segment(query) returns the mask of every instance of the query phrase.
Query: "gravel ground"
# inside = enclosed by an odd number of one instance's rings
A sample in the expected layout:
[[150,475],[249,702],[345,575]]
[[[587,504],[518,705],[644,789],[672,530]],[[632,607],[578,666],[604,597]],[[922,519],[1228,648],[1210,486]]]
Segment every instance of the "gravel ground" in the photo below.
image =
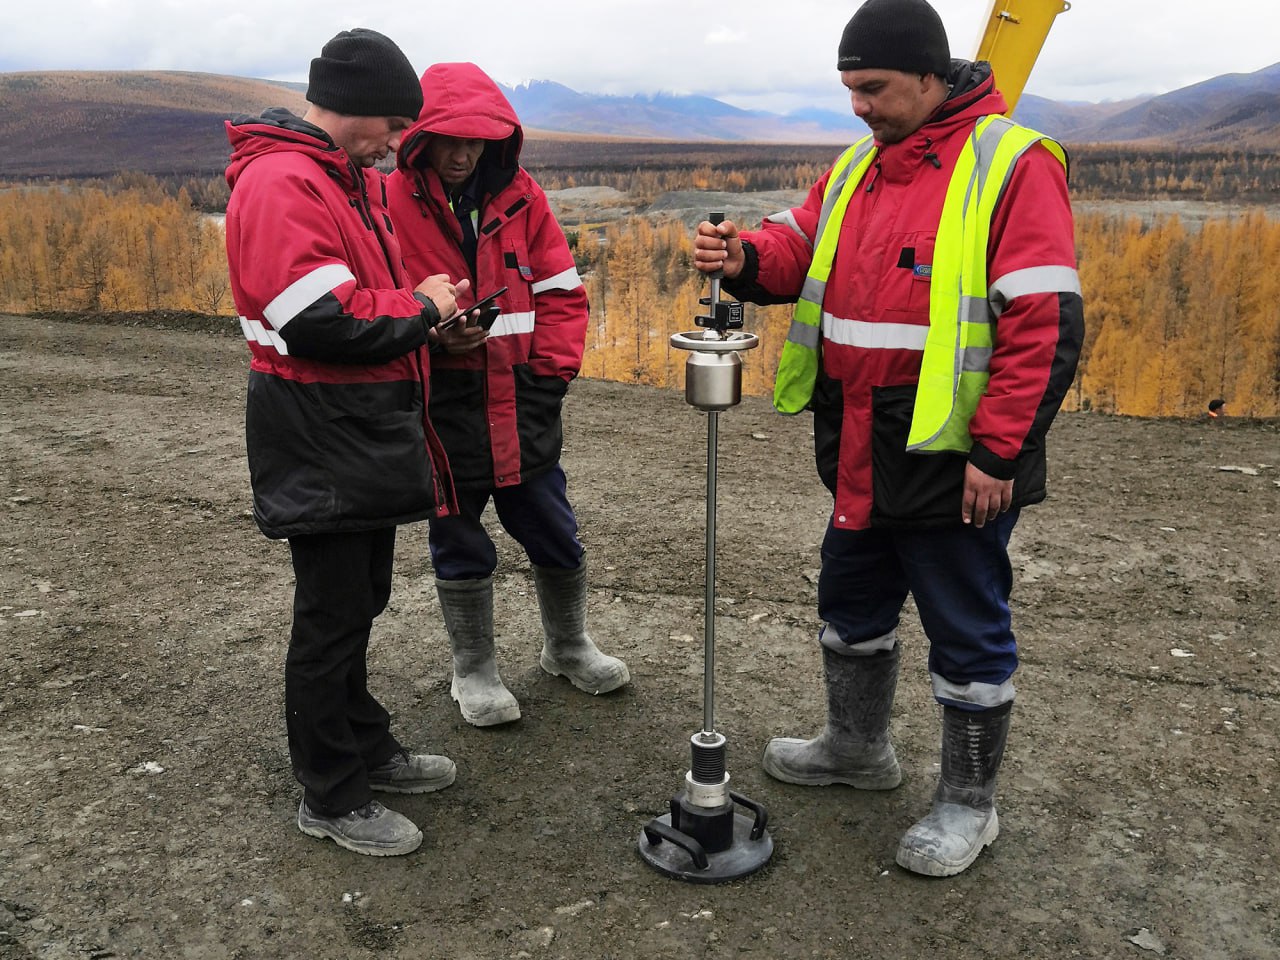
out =
[[599,643],[630,663],[634,684],[619,694],[590,699],[538,670],[538,618],[528,568],[503,539],[497,614],[502,669],[525,712],[518,724],[484,731],[463,724],[448,696],[449,658],[420,525],[400,531],[392,605],[375,626],[370,673],[405,742],[453,756],[460,774],[450,790],[394,804],[425,827],[420,851],[391,861],[363,858],[301,835],[292,824],[299,790],[289,773],[281,701],[292,583],[286,547],[261,538],[250,517],[242,428],[247,353],[235,335],[174,321],[152,326],[0,317],[2,524],[0,538],[0,960],[111,958],[824,958],[1263,958],[1280,956],[1278,561],[1280,433],[1276,422],[1148,421],[1081,414],[1061,417],[1051,436],[1051,499],[1026,513],[1014,537],[1015,619],[1023,650],[1017,707],[999,791],[1002,837],[961,877],[934,881],[905,873],[892,862],[898,835],[927,809],[937,771],[938,712],[930,698],[919,622],[908,610],[893,732],[906,779],[887,794],[781,785],[759,771],[758,756],[769,736],[815,733],[823,712],[814,608],[818,545],[830,505],[812,470],[808,418],[780,419],[757,397],[720,415],[716,705],[736,789],[769,807],[776,854],[760,874],[716,887],[685,884],[653,872],[636,853],[641,827],[679,790],[701,720],[706,420],[673,392],[582,380],[569,393],[565,460],[592,566],[592,629]]

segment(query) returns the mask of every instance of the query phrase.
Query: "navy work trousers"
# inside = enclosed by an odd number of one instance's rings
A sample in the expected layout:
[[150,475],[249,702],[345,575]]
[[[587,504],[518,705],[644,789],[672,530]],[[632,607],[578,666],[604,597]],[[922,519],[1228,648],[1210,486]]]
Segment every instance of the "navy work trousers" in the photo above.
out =
[[986,709],[1012,699],[1011,677],[1019,664],[1008,604],[1013,577],[1006,547],[1019,515],[1014,509],[979,528],[962,524],[921,529],[842,530],[829,523],[823,544],[818,593],[818,612],[823,624],[825,646],[838,639],[857,653],[856,645],[891,645],[908,592],[913,597],[929,644],[929,668],[938,701],[965,709]]
[[310,810],[327,815],[342,815],[372,800],[366,771],[383,763],[401,747],[390,732],[390,715],[367,689],[367,652],[372,622],[386,607],[391,589],[395,527],[370,531],[299,536],[289,539],[295,575],[294,618],[285,669],[285,707],[291,761]]
[[436,576],[443,580],[480,579],[491,575],[497,566],[496,547],[481,522],[482,514],[491,498],[502,527],[520,544],[533,564],[558,569],[577,569],[581,564],[584,550],[577,537],[577,520],[567,497],[567,481],[563,470],[558,463],[552,469],[516,486],[456,490],[460,514],[429,520],[429,547]]

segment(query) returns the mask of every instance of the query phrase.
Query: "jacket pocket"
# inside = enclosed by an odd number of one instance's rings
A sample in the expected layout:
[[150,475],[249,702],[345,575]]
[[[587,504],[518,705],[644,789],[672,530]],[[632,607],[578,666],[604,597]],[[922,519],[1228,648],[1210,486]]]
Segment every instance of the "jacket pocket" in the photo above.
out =
[[837,487],[840,440],[842,434],[844,402],[842,382],[827,375],[824,371],[819,370],[812,401],[815,461],[820,479],[834,497]]
[[516,386],[517,404],[517,421],[521,454],[521,476],[527,478],[549,468],[559,461],[563,437],[561,413],[563,400],[569,385],[560,377],[535,375],[526,364],[513,367]]
[[484,370],[436,368],[432,370],[430,386],[430,417],[433,427],[447,454],[451,473],[456,485],[463,487],[491,486],[494,471],[492,459],[488,409],[485,396]]
[[358,387],[349,394],[339,387],[327,395],[328,418],[322,440],[333,492],[335,514],[344,521],[393,520],[430,510],[435,505],[431,466],[426,447],[422,406],[402,382]]
[[533,310],[533,296],[532,292],[533,274],[531,259],[522,238],[504,238],[502,242],[503,278],[502,283],[508,287],[508,292],[504,298],[511,311],[521,312]]
[[883,311],[885,318],[897,322],[928,323],[936,237],[933,232],[913,232],[893,235],[890,239],[882,282],[877,292],[877,301],[885,306]]
[[256,518],[267,536],[279,537],[344,529],[370,529],[425,516],[434,505],[432,470],[426,451],[420,385],[410,381],[344,385],[319,383],[304,384],[255,373],[250,378],[246,415],[246,433]]
[[909,453],[906,449],[916,394],[916,385],[872,388],[872,478],[873,500],[870,520],[873,526],[933,526],[959,522],[964,473],[967,457],[954,453]]

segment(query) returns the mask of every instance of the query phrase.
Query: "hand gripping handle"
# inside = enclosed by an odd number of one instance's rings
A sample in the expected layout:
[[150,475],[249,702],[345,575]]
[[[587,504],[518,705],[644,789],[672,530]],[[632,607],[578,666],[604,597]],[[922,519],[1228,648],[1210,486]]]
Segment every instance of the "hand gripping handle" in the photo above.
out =
[[[720,282],[725,276],[722,268],[708,275],[711,281],[710,300],[713,306],[720,298]],[[723,222],[725,218],[725,214],[721,211],[709,213],[708,219],[711,224],[717,225]]]

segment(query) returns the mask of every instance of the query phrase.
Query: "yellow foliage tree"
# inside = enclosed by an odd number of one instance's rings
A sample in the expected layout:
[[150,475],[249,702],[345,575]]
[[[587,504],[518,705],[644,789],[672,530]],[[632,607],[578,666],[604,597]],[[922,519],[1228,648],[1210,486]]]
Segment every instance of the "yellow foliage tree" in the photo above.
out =
[[[1067,397],[1066,407],[1142,416],[1201,416],[1210,397],[1222,396],[1235,415],[1280,416],[1280,269],[1280,225],[1259,209],[1239,216],[1209,219],[1197,228],[1172,217],[1148,223],[1092,212],[1077,217],[1076,238],[1086,315],[1086,335],[1077,384]],[[194,210],[191,198],[205,189],[195,182],[173,193],[143,174],[123,174],[103,184],[24,186],[0,192],[0,309],[11,312],[181,310],[221,316],[232,311],[220,224]],[[634,217],[598,229],[580,228],[573,249],[592,306],[583,375],[682,389],[686,355],[670,346],[671,334],[693,330],[708,283],[692,266],[692,231],[682,224]],[[821,171],[821,164],[807,158],[790,166],[771,163],[727,172],[705,161],[679,169],[629,171],[625,187],[646,196],[705,183],[748,190],[785,183],[808,183]],[[769,394],[790,323],[790,307],[748,308],[745,328],[761,338],[760,348],[744,355],[743,388],[747,394]],[[1135,191],[1158,184],[1166,191],[1187,190],[1182,170],[1127,157],[1098,171],[1107,183]],[[1268,184],[1276,174],[1272,160],[1237,158],[1254,180]],[[1238,176],[1225,168],[1204,168],[1205,178]],[[577,182],[608,180],[581,171]]]
[[16,312],[38,311],[177,310],[221,315],[231,307],[221,226],[195,209],[185,189],[169,195],[158,181],[138,175],[122,175],[105,184],[89,186],[50,185],[24,187],[0,193],[0,309]]

